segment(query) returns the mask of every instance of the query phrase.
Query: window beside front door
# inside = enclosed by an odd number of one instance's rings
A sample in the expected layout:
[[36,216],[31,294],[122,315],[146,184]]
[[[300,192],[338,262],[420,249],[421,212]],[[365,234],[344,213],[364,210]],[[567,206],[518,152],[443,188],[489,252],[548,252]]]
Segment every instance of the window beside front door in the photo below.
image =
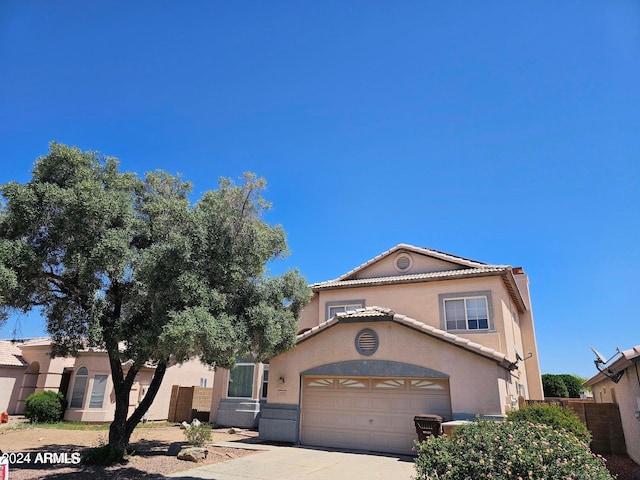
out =
[[268,386],[269,370],[269,366],[270,365],[266,364],[263,367],[262,384],[261,393],[261,397],[262,399],[266,399],[268,394]]
[[493,330],[493,319],[490,292],[473,292],[475,293],[453,294],[446,294],[440,295],[440,310],[442,328],[448,331],[471,332],[480,332]]
[[103,403],[108,379],[108,375],[95,375],[93,380],[93,384],[89,404],[89,408],[95,408],[99,409],[103,407]]
[[230,372],[228,388],[228,398],[253,398],[253,386],[255,366],[253,363],[238,363]]
[[79,368],[76,372],[72,394],[71,401],[69,405],[70,408],[83,408],[84,398],[85,392],[88,379],[88,369],[84,366]]

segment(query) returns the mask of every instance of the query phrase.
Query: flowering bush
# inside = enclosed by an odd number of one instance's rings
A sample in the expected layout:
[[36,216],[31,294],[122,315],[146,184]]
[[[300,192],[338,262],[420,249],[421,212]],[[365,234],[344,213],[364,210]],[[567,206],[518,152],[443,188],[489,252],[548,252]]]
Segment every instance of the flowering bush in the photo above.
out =
[[591,434],[587,428],[573,411],[556,405],[549,405],[541,404],[528,406],[522,409],[510,412],[507,415],[508,419],[514,421],[526,421],[538,424],[543,424],[548,425],[556,429],[562,428],[572,433],[580,439],[588,443],[591,439]]
[[418,457],[416,461],[417,480],[434,480],[438,479],[463,480],[493,479],[502,480],[610,480],[614,479],[608,472],[602,458],[591,453],[587,444],[571,433],[564,430],[555,430],[551,426],[526,422],[492,422],[484,420],[474,422],[460,426],[452,437],[442,436],[435,438],[431,437],[418,446]]

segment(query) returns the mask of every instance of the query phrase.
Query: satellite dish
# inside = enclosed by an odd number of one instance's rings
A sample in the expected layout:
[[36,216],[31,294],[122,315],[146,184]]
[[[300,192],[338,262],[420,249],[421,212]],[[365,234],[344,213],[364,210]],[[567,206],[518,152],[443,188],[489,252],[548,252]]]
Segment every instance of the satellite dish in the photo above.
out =
[[590,348],[597,358],[596,362],[603,363],[601,364],[606,364],[608,361],[603,355],[594,348],[592,347],[590,347]]
[[599,372],[617,384],[621,378],[624,374],[626,370],[622,370],[616,373],[615,373],[609,368],[601,368],[599,364],[605,365],[611,360],[621,353],[619,349],[620,348],[616,348],[616,352],[610,359],[606,359],[602,354],[592,347],[590,347],[592,351],[597,357],[594,363]]
[[514,344],[513,346],[515,353],[516,357],[516,361],[522,361],[524,360],[522,356],[520,354],[516,346]]

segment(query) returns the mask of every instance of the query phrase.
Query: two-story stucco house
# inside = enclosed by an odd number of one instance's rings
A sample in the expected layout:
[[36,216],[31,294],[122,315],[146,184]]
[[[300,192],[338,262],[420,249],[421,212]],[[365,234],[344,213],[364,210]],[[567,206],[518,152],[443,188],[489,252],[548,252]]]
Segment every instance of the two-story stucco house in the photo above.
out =
[[[265,395],[259,418],[259,432],[263,439],[294,442],[309,445],[409,453],[416,437],[413,418],[417,414],[438,414],[446,420],[474,419],[477,415],[501,417],[517,405],[518,396],[541,400],[543,396],[527,277],[521,268],[483,263],[429,249],[400,244],[336,279],[311,285],[315,296],[301,314],[296,347],[270,360],[267,377],[261,374],[263,366],[252,367],[253,375],[244,382],[251,385],[255,404]],[[222,386],[222,404],[228,410],[229,398]],[[215,377],[230,380],[234,371]]]

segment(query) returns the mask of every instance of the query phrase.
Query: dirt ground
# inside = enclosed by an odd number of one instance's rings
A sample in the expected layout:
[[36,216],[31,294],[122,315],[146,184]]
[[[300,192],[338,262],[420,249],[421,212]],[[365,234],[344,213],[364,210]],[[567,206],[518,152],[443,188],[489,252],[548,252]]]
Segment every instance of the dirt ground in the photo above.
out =
[[[161,426],[150,428],[139,428],[134,431],[130,445],[134,452],[125,464],[110,467],[88,466],[72,463],[74,456],[88,448],[99,446],[106,443],[108,436],[108,430],[69,430],[42,428],[15,428],[16,419],[7,424],[0,426],[0,448],[4,453],[23,454],[31,453],[32,462],[39,453],[40,464],[22,465],[15,463],[10,464],[10,480],[49,479],[86,479],[147,480],[161,478],[166,474],[190,469],[202,465],[224,461],[250,454],[256,451],[241,449],[243,443],[249,442],[257,436],[256,432],[239,430],[234,433],[229,433],[229,429],[213,429],[211,443],[224,442],[238,442],[238,448],[207,446],[209,453],[206,459],[198,464],[176,459],[176,453],[169,454],[169,448],[173,450],[186,443],[184,432],[179,426]],[[44,457],[47,452],[67,455],[51,460]],[[13,455],[14,462],[20,461],[19,455]]]

